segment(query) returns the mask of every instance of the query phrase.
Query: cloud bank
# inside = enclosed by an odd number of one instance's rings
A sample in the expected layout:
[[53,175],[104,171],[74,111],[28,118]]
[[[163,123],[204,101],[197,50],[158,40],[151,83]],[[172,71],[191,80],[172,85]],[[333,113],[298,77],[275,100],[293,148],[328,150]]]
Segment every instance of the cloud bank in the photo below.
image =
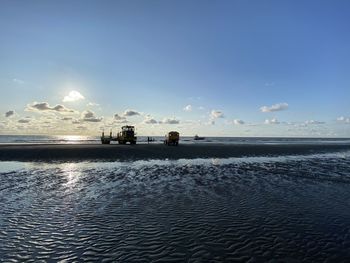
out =
[[45,112],[52,111],[50,112],[68,113],[74,113],[75,111],[71,109],[65,107],[64,105],[58,104],[56,106],[52,107],[46,102],[42,102],[38,103],[39,102],[35,102],[30,105],[29,103],[26,108],[27,111]]
[[313,120],[307,120],[309,121],[305,121],[305,124],[317,125],[320,124],[325,124],[325,122]]
[[87,122],[101,122],[102,120],[102,118],[97,118],[95,115],[95,113],[89,110],[82,112],[82,121]]
[[158,123],[155,119],[151,118],[146,118],[143,122],[143,123],[148,124],[157,124]]
[[275,118],[271,118],[273,119],[267,119],[265,120],[265,124],[280,124],[280,122]]
[[174,118],[172,119],[168,118],[164,118],[163,120],[158,123],[163,124],[179,124],[180,122],[180,121]]
[[126,118],[117,114],[115,114],[114,117],[114,119],[119,121],[120,120],[125,120]]
[[32,120],[28,119],[21,119],[17,121],[19,122],[17,123],[23,123],[21,124],[25,123],[28,123]]
[[350,118],[349,118],[342,116],[340,117],[338,117],[337,120],[339,123],[350,123]]

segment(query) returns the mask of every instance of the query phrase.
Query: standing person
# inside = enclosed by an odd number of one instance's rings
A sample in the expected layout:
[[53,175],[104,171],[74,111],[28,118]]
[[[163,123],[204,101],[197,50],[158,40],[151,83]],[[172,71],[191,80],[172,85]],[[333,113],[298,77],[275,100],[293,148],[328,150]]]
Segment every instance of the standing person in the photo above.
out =
[[150,141],[150,137],[147,137],[148,145]]

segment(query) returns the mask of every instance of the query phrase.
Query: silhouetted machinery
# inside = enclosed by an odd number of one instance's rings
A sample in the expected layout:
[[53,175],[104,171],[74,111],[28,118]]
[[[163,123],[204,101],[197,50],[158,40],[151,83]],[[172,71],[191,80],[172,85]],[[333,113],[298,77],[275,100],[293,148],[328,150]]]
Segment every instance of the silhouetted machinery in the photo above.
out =
[[172,145],[177,146],[179,142],[179,133],[175,131],[170,131],[169,133],[165,135],[165,137],[164,144],[168,145]]
[[119,131],[116,137],[114,137],[113,138],[112,133],[111,131],[109,137],[104,136],[104,132],[102,132],[101,140],[102,144],[110,144],[111,141],[118,141],[119,144],[125,144],[129,142],[131,144],[136,144],[137,138],[135,135],[135,130],[134,126],[122,126],[120,133]]

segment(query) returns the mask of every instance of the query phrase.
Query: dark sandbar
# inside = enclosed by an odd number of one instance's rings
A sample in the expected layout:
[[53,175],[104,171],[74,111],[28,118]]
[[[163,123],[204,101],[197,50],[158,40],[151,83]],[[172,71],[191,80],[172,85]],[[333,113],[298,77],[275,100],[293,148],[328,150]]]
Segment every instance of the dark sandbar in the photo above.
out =
[[292,144],[288,145],[284,144],[276,145],[251,145],[253,144],[241,145],[209,144],[181,145],[177,147],[167,146],[161,144],[141,145],[84,145],[80,144],[76,145],[47,145],[0,145],[0,161],[67,161],[71,160],[80,161],[102,160],[109,161],[117,160],[121,161],[126,160],[155,159],[181,159],[210,158],[222,158],[252,156],[266,156],[297,155],[323,153],[350,150],[350,144],[328,144],[324,145],[316,144]]

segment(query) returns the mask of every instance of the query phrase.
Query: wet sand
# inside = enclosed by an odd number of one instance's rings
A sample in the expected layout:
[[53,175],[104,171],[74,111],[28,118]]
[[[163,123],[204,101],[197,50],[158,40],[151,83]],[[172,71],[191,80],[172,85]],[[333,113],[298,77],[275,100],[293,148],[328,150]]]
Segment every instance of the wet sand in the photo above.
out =
[[33,144],[29,145],[0,145],[0,161],[67,161],[71,160],[78,161],[102,160],[111,161],[159,159],[184,159],[207,158],[222,158],[252,156],[266,156],[297,155],[332,152],[350,150],[350,144],[294,144],[258,145],[254,144],[238,145],[216,144],[201,144],[187,145],[183,144],[176,147],[159,144],[141,145],[95,145],[81,144],[71,145],[45,144],[38,145]]
[[0,198],[1,202],[0,225],[0,262],[217,262],[348,262],[350,257],[350,152],[335,153],[305,156],[234,158],[227,162],[221,159],[127,161],[123,162],[87,162],[25,163],[24,167],[14,168],[0,173]]

